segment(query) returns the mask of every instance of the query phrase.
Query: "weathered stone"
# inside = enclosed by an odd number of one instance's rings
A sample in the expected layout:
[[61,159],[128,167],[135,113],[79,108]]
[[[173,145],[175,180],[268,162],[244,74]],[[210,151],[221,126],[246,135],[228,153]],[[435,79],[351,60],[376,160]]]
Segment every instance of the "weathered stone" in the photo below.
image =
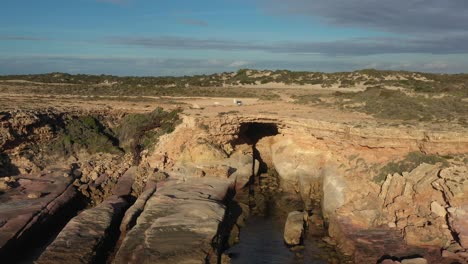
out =
[[410,245],[421,246],[434,246],[442,248],[450,242],[447,237],[438,227],[434,226],[416,227],[418,226],[407,226],[404,230],[405,234],[405,238],[406,242]]
[[11,188],[5,181],[0,181],[0,191],[5,191]]
[[[18,186],[10,189],[0,196],[0,239],[0,256],[3,261],[11,263],[14,261],[9,258],[15,258],[19,251],[34,240],[37,240],[37,235],[48,236],[47,232],[61,219],[66,216],[66,211],[75,208],[77,194],[72,184],[73,180],[71,177],[67,178],[62,177],[64,170],[57,170],[50,174],[43,174],[42,178],[37,175],[18,176]],[[34,199],[30,194],[34,193]]]
[[136,175],[137,171],[137,167],[131,167],[120,177],[117,183],[112,190],[112,194],[121,197],[129,196],[131,194],[132,190],[132,186],[134,182]]
[[207,142],[196,142],[196,144],[190,146],[185,148],[184,149],[179,158],[179,162],[186,162],[199,163],[210,162],[220,160],[227,158],[227,156],[222,150]]
[[413,258],[409,259],[405,259],[401,261],[401,264],[426,264],[429,262],[426,259],[422,258]]
[[126,212],[124,218],[123,218],[120,226],[120,230],[122,234],[124,234],[129,230],[136,224],[136,220],[143,210],[145,206],[147,201],[153,194],[156,190],[156,183],[152,181],[147,182],[147,183],[143,192],[138,198],[135,202]]
[[440,217],[445,217],[447,213],[444,207],[443,207],[438,203],[435,201],[431,203],[431,211],[435,214]]
[[159,183],[158,189],[146,203],[144,210],[138,218],[136,225],[128,232],[119,249],[113,263],[171,263],[206,263],[206,259],[214,257],[212,243],[217,241],[218,228],[224,216],[225,207],[222,203],[230,186],[229,181],[210,177],[202,178],[189,178],[185,181],[167,180]]
[[333,170],[325,174],[323,181],[323,190],[322,207],[323,213],[326,218],[333,214],[337,208],[341,207],[345,202],[346,183],[342,175],[341,175]]
[[397,197],[403,194],[404,189],[406,181],[404,177],[398,174],[394,174],[394,175],[388,177],[387,180],[389,183],[387,191],[388,192],[381,195],[384,199],[384,206],[386,206],[392,203],[396,197]]
[[291,212],[288,216],[285,224],[284,235],[284,242],[290,246],[293,246],[301,244],[301,242],[304,230],[304,217],[302,212],[296,211],[295,212]]
[[314,148],[310,148],[290,138],[280,138],[271,146],[272,152],[272,162],[279,175],[280,187],[286,191],[289,192],[299,191],[298,184],[299,179],[302,178],[302,184],[306,183],[311,184],[315,181],[321,182],[323,174],[322,173],[323,166],[322,165],[326,155],[322,151],[318,151]]
[[103,251],[107,243],[111,243],[109,236],[114,232],[116,232],[117,226],[128,204],[124,199],[114,196],[95,207],[82,212],[68,223],[53,242],[49,245],[36,262],[38,264],[63,263],[69,263],[73,264],[84,263],[94,263],[97,261],[103,261],[103,254],[107,253]]
[[93,181],[95,181],[99,176],[98,172],[94,171],[90,173],[89,178]]
[[41,197],[42,195],[42,193],[40,192],[32,192],[28,194],[27,197],[27,198],[32,199],[36,199]]
[[465,206],[457,208],[454,212],[450,212],[449,215],[449,221],[450,225],[458,235],[459,241],[460,243],[463,248],[468,249],[468,205],[465,205]]
[[447,247],[446,250],[450,251],[451,252],[463,251],[463,249],[460,245],[459,243],[453,243]]

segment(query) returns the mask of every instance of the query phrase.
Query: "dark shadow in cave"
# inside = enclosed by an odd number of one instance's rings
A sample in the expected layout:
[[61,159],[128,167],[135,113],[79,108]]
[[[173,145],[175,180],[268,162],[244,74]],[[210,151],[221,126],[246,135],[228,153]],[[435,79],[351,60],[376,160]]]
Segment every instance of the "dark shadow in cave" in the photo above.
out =
[[[253,151],[254,159],[259,161],[260,168],[259,173],[265,173],[268,169],[266,164],[262,161],[261,156],[256,147],[257,142],[261,139],[265,137],[274,136],[279,134],[277,124],[273,123],[265,123],[254,122],[250,123],[242,123],[239,130],[239,135],[237,144],[247,144],[252,145]],[[253,171],[255,167],[255,163],[253,169]]]
[[267,123],[253,122],[251,123],[242,123],[239,130],[239,140],[238,138],[240,144],[245,143],[255,145],[260,139],[264,137],[273,136],[279,134],[277,124],[273,123]]
[[[258,141],[265,137],[273,136],[279,134],[277,124],[273,123],[268,123],[252,122],[250,123],[242,123],[240,126],[238,140],[234,143],[241,144],[247,144],[252,146],[253,159],[252,168],[252,176],[247,184],[248,188],[249,197],[255,197],[255,185],[258,185],[260,180],[259,175],[268,171],[268,166],[262,159],[260,154],[256,147]],[[253,199],[249,199],[249,207],[252,208],[256,205]],[[257,160],[259,163],[259,169],[258,174],[255,173],[255,169]]]

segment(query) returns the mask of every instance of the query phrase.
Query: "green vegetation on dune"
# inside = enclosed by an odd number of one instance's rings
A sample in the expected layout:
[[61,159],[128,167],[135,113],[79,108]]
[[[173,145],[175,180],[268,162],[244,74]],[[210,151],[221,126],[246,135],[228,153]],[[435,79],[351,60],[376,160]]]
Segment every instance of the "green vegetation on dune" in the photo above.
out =
[[356,111],[366,113],[381,119],[403,120],[414,121],[447,121],[459,123],[464,126],[468,125],[466,118],[468,115],[468,102],[462,97],[456,95],[446,94],[439,96],[435,96],[434,94],[408,93],[398,90],[392,90],[379,86],[375,86],[359,92],[336,92],[330,95],[317,95],[319,94],[294,96],[296,103],[303,104],[321,105],[331,107],[338,107],[346,111]]
[[[241,69],[234,73],[223,73],[207,75],[201,75],[174,77],[169,76],[153,77],[123,77],[108,75],[87,75],[83,74],[73,75],[65,73],[56,73],[32,75],[22,75],[0,76],[0,80],[16,80],[37,82],[47,84],[55,84],[41,87],[35,87],[32,92],[37,93],[107,95],[132,95],[173,96],[224,96],[247,97],[256,96],[255,92],[237,86],[274,83],[283,83],[287,85],[319,85],[325,88],[334,86],[345,89],[359,85],[370,86],[380,85],[400,87],[423,93],[456,93],[460,96],[468,96],[468,74],[439,74],[399,71],[386,71],[367,69],[351,72],[344,72],[330,73],[281,70],[272,71],[264,70]],[[18,82],[14,85],[31,88],[30,84]]]
[[392,86],[410,89],[416,92],[427,93],[450,93],[450,94],[464,97],[468,97],[468,74],[441,74],[417,72],[397,71],[384,71],[372,69],[366,69],[364,70],[354,72],[369,77],[364,84],[373,86],[376,85]]
[[148,86],[136,85],[118,84],[111,86],[85,85],[84,84],[74,85],[33,85],[25,83],[14,83],[14,85],[9,84],[0,87],[0,92],[17,93],[24,93],[46,95],[65,95],[88,96],[163,96],[186,97],[236,97],[240,98],[259,97],[271,93],[268,91],[256,91],[252,89],[239,87],[170,87]]
[[335,95],[342,107],[354,104],[358,105],[354,109],[370,114],[380,118],[391,119],[429,121],[443,120],[450,121],[460,121],[464,122],[461,118],[468,116],[468,103],[457,97],[453,96],[444,96],[440,98],[432,98],[421,95],[415,95],[411,96],[399,90],[390,90],[379,87],[371,87],[362,92],[352,93],[341,93],[337,92]]

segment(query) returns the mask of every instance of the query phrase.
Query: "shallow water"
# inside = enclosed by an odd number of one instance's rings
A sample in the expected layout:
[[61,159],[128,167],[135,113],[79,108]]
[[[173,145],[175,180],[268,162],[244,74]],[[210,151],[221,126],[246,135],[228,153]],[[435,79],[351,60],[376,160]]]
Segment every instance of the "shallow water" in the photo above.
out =
[[304,240],[304,244],[305,248],[296,253],[291,251],[283,242],[284,220],[272,217],[250,216],[245,227],[241,228],[240,239],[240,243],[230,248],[227,252],[231,257],[231,264],[300,264],[304,263],[319,264],[325,264],[329,262],[322,259],[317,255],[327,255],[318,245],[318,238],[307,236]]

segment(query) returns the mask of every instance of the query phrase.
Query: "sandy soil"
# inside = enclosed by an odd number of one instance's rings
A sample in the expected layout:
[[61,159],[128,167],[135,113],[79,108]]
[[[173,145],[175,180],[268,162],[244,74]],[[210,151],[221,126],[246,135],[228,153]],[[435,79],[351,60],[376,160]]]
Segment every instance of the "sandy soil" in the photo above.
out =
[[448,123],[430,123],[406,122],[374,119],[371,115],[318,105],[307,105],[295,104],[293,95],[316,94],[327,94],[335,92],[335,88],[322,88],[312,89],[304,88],[275,89],[270,91],[280,96],[279,100],[269,101],[256,98],[236,98],[242,101],[242,106],[238,106],[233,103],[234,98],[190,97],[166,97],[144,96],[102,96],[98,97],[67,95],[46,95],[15,93],[0,93],[0,111],[22,109],[29,109],[34,110],[52,108],[62,111],[97,111],[101,110],[123,112],[149,112],[158,107],[168,109],[183,108],[185,114],[194,116],[207,117],[226,115],[255,115],[292,120],[302,120],[309,119],[347,124],[356,127],[397,127],[403,129],[417,128],[440,131],[453,131],[463,129]]

